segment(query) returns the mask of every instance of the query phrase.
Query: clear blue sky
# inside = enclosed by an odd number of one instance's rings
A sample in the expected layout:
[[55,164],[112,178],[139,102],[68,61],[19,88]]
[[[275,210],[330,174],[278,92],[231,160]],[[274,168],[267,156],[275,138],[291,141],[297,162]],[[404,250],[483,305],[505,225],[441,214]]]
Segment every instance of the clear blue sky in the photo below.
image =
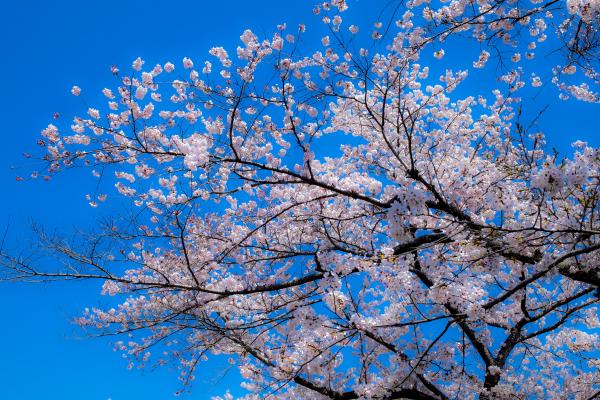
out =
[[[70,96],[69,90],[73,83],[98,94],[101,88],[112,83],[109,68],[112,63],[127,69],[134,57],[141,56],[151,64],[168,61],[179,62],[185,55],[203,61],[210,46],[219,44],[231,49],[237,46],[240,33],[248,26],[258,33],[272,33],[277,23],[286,22],[294,27],[299,21],[315,27],[318,23],[311,14],[312,2],[290,0],[216,1],[128,1],[124,0],[78,1],[5,0],[0,3],[0,70],[2,92],[0,96],[0,133],[3,142],[0,151],[0,229],[10,223],[7,244],[22,249],[32,237],[29,224],[32,220],[48,228],[68,232],[72,226],[89,227],[107,211],[90,209],[83,195],[93,191],[94,180],[76,171],[60,176],[50,184],[39,182],[16,183],[15,175],[25,175],[33,166],[21,157],[22,152],[36,153],[35,141],[41,129],[49,123],[55,111],[68,115],[82,109],[80,100]],[[0,328],[0,399],[13,400],[55,399],[66,400],[146,400],[169,399],[178,387],[177,371],[128,371],[119,354],[111,351],[110,339],[89,339],[68,320],[78,315],[85,306],[102,304],[95,284],[78,282],[33,285],[19,284],[0,284],[1,323]],[[574,102],[560,103],[540,95],[533,105],[539,109],[548,103],[551,107],[542,124],[553,146],[568,153],[568,144],[575,139],[586,140],[597,146],[600,142],[595,127],[599,107]],[[201,400],[222,393],[229,387],[238,392],[239,380],[235,370],[226,374],[222,364],[213,362],[211,370],[200,373],[194,391],[184,398]],[[349,0],[353,15],[374,15],[387,1]]]

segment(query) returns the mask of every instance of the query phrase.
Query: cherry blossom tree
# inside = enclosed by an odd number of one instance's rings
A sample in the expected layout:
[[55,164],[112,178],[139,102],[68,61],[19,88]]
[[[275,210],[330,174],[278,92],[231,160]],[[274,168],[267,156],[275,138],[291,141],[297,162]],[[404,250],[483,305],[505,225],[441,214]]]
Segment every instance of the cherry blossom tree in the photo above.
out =
[[[239,367],[249,399],[591,399],[600,397],[600,349],[597,289],[600,285],[600,150],[577,140],[568,158],[548,151],[544,135],[523,122],[520,92],[545,86],[553,95],[598,103],[598,0],[452,0],[440,2],[413,0],[394,3],[374,25],[344,22],[345,1],[333,0],[315,7],[323,34],[320,44],[305,42],[305,27],[279,26],[273,36],[261,38],[246,29],[237,50],[213,47],[206,59],[151,66],[137,57],[129,73],[111,68],[118,84],[102,91],[107,101],[60,128],[50,123],[39,142],[47,151],[47,178],[73,166],[84,167],[132,202],[133,216],[104,223],[80,245],[41,233],[40,242],[65,268],[53,271],[4,253],[2,263],[14,278],[102,280],[104,294],[115,297],[117,306],[86,310],[78,321],[84,327],[120,337],[117,347],[130,357],[132,365],[180,363],[184,384],[190,383],[204,359],[223,354]],[[447,65],[436,75],[448,50],[462,45],[466,69]],[[475,92],[467,75],[479,69],[496,87]],[[554,53],[556,65],[534,63],[539,52]],[[96,208],[107,200],[107,193],[88,194],[89,205]],[[72,88],[73,96],[85,96],[85,89]]]

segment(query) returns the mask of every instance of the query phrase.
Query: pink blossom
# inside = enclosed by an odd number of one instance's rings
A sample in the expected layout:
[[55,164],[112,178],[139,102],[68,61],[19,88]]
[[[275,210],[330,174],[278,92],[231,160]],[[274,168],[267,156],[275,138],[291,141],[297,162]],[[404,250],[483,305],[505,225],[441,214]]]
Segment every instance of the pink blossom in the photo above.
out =
[[193,68],[193,64],[194,65],[191,59],[187,57],[184,57],[183,60],[183,65],[185,69],[189,69]]
[[174,64],[170,63],[172,62],[167,62],[164,66],[164,70],[168,73],[172,72],[174,69]]
[[136,71],[140,71],[141,70],[143,65],[145,62],[139,57],[135,59],[132,64],[132,68]]

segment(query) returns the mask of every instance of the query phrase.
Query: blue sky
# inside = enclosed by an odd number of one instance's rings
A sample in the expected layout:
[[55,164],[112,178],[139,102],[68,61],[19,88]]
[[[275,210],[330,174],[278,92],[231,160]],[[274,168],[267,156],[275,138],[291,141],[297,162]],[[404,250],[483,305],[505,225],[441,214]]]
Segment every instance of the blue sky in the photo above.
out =
[[[42,1],[20,0],[0,2],[0,36],[2,89],[0,115],[3,121],[0,131],[4,144],[0,152],[0,180],[3,188],[0,203],[0,228],[10,224],[7,242],[14,248],[25,249],[32,236],[29,227],[32,220],[50,229],[69,232],[73,226],[90,227],[105,213],[88,207],[83,195],[93,190],[94,180],[79,171],[59,176],[49,184],[39,181],[20,183],[15,181],[15,175],[26,175],[35,167],[20,154],[38,152],[35,142],[41,129],[50,122],[55,111],[67,115],[82,109],[81,100],[69,95],[70,86],[77,84],[87,92],[98,93],[106,85],[114,84],[108,68],[113,64],[127,69],[138,55],[153,63],[172,61],[178,64],[184,56],[203,58],[212,45],[237,46],[240,33],[248,26],[259,32],[272,32],[278,23],[293,20],[302,13],[311,18],[310,7],[300,2],[261,1],[259,8],[256,2],[161,1]],[[3,316],[0,332],[2,347],[0,370],[0,398],[8,400],[58,399],[65,400],[138,400],[168,399],[179,386],[177,370],[129,371],[119,354],[111,351],[111,339],[91,339],[69,321],[85,307],[102,303],[96,283],[62,283],[49,284],[0,284],[0,299]],[[226,388],[239,389],[239,380],[235,369],[221,377],[226,372],[223,363],[212,363],[212,369],[199,374],[195,390],[185,398],[204,399],[224,392]]]
[[[83,108],[80,100],[69,95],[69,88],[75,84],[99,96],[101,88],[112,83],[109,67],[113,64],[127,69],[135,57],[142,56],[151,65],[171,60],[177,64],[185,55],[201,60],[212,45],[221,45],[231,49],[238,45],[240,32],[249,27],[259,34],[270,34],[278,23],[285,22],[292,26],[304,21],[309,27],[318,25],[317,19],[311,15],[312,2],[263,0],[218,2],[206,1],[45,1],[20,0],[0,2],[0,37],[2,92],[0,96],[0,133],[3,143],[0,149],[0,228],[8,227],[7,245],[27,252],[27,244],[32,238],[29,222],[34,221],[49,229],[69,232],[74,226],[91,228],[107,209],[89,209],[83,195],[92,191],[95,181],[81,171],[75,171],[59,176],[49,184],[41,181],[17,183],[14,176],[28,174],[34,166],[20,154],[38,152],[35,143],[41,129],[50,122],[54,112],[68,115]],[[56,399],[67,400],[138,400],[168,399],[178,387],[177,371],[162,370],[128,371],[119,354],[111,351],[110,339],[91,339],[69,321],[85,307],[101,304],[96,283],[63,283],[49,284],[0,284],[0,302],[3,314],[0,336],[2,347],[0,370],[0,398],[10,400]],[[527,105],[540,109],[548,103],[551,107],[540,127],[548,134],[550,144],[562,151],[569,152],[568,144],[576,139],[586,140],[596,146],[600,143],[596,131],[597,106],[571,102],[546,101],[547,95],[555,99],[556,93],[550,90]],[[211,370],[199,374],[195,389],[186,399],[207,399],[230,388],[238,391],[239,381],[235,370],[225,374],[224,364],[210,363]],[[372,0],[349,1],[353,15],[373,15],[384,5],[375,8]]]

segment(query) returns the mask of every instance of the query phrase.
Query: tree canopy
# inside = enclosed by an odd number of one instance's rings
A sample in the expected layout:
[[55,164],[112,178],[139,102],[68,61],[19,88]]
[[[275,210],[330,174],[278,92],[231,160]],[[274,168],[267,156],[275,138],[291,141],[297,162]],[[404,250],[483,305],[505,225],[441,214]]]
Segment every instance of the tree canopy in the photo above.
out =
[[[346,1],[335,0],[315,6],[321,43],[305,42],[305,26],[278,26],[274,34],[263,38],[246,29],[236,50],[214,47],[204,62],[185,57],[181,63],[150,66],[138,57],[127,72],[112,68],[117,84],[102,91],[107,100],[62,126],[59,120],[45,128],[38,143],[47,151],[45,178],[73,167],[88,168],[96,178],[114,183],[115,193],[89,195],[90,206],[98,207],[113,194],[130,199],[134,211],[126,220],[106,221],[80,245],[42,234],[39,243],[63,263],[64,269],[45,268],[7,253],[1,261],[12,277],[31,279],[97,279],[103,281],[103,294],[115,296],[118,306],[88,309],[78,322],[93,329],[122,336],[117,346],[138,365],[179,361],[183,383],[190,384],[199,365],[209,357],[226,354],[239,367],[249,399],[591,399],[600,397],[600,351],[598,310],[600,278],[600,150],[578,140],[567,158],[549,150],[544,136],[530,121],[545,116],[522,108],[521,93],[550,85],[551,95],[597,103],[600,3],[596,0],[467,0],[390,2],[378,21],[345,21]],[[461,66],[444,61],[446,50],[462,47]],[[479,70],[495,87],[471,84],[469,74]],[[535,62],[538,54],[552,54],[552,64]],[[74,96],[85,96],[85,88],[72,87]]]

